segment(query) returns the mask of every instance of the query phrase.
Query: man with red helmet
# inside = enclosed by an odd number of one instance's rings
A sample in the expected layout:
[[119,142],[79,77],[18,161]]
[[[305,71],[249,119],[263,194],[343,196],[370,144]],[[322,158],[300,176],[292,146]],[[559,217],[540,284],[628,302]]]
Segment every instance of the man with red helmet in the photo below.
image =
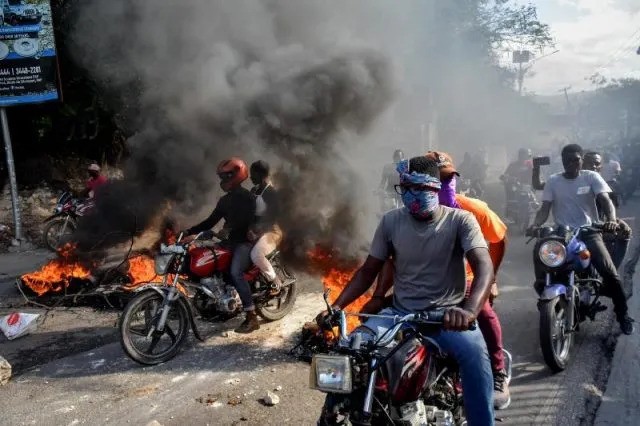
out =
[[255,309],[250,286],[244,277],[244,273],[251,265],[250,253],[253,245],[248,241],[248,232],[255,219],[256,211],[256,203],[254,195],[248,190],[242,187],[242,183],[249,177],[248,167],[244,161],[236,156],[221,162],[217,168],[217,174],[221,180],[220,186],[227,193],[220,198],[214,210],[209,217],[199,224],[192,227],[185,231],[186,235],[190,235],[212,229],[221,219],[225,220],[225,228],[229,230],[227,242],[233,249],[233,254],[231,268],[231,277],[242,302],[243,308],[246,313],[246,319],[235,331],[239,333],[249,333],[259,328],[258,318]]

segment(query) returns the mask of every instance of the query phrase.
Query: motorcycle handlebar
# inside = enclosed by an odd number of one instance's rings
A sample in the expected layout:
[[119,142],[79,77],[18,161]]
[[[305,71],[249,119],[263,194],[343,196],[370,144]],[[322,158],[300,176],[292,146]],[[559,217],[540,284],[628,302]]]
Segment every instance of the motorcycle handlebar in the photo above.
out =
[[[427,311],[402,316],[394,315],[382,315],[352,314],[364,317],[375,317],[393,319],[396,324],[381,336],[375,344],[379,347],[384,347],[390,344],[404,324],[409,323],[414,323],[418,325],[444,325],[444,320],[446,309],[439,309],[435,310]],[[324,319],[329,323],[335,324],[337,318],[337,324],[339,328],[341,340],[349,341],[349,336],[347,329],[346,312],[343,310],[334,310]],[[474,330],[478,327],[475,321],[469,325],[469,330]]]

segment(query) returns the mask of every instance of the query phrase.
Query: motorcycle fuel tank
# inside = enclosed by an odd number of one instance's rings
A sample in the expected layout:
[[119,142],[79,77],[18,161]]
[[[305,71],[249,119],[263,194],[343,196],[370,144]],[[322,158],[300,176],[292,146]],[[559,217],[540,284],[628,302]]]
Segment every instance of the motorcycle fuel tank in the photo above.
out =
[[231,251],[229,250],[217,247],[213,248],[207,247],[196,247],[189,250],[190,258],[190,271],[195,275],[201,277],[207,277],[212,275],[216,272],[221,272],[228,271],[230,267],[232,255]]

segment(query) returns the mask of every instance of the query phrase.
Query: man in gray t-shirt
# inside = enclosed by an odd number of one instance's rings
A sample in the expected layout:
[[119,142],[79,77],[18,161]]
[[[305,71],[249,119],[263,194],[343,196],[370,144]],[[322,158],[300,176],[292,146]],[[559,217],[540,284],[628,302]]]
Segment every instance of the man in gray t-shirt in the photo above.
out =
[[[493,268],[487,247],[476,219],[470,213],[439,205],[438,192],[441,186],[439,166],[436,162],[423,156],[401,161],[397,169],[401,182],[395,188],[402,198],[405,207],[388,212],[383,217],[373,238],[370,253],[365,262],[335,301],[335,309],[344,309],[372,286],[386,261],[392,256],[395,260],[394,306],[380,311],[381,317],[372,318],[364,324],[380,337],[394,325],[394,316],[438,308],[445,309],[443,329],[430,336],[441,348],[458,362],[462,377],[466,417],[478,425],[494,425],[493,400],[493,376],[484,338],[479,329],[469,329],[488,297],[493,277]],[[465,300],[465,280],[464,255],[474,272],[471,294]]]
[[488,248],[479,227],[471,213],[442,206],[437,213],[438,218],[431,222],[419,222],[414,219],[407,209],[398,209],[388,212],[382,219],[374,235],[369,254],[376,259],[385,260],[393,255],[395,262],[394,287],[394,308],[407,312],[416,312],[441,307],[457,306],[462,302],[465,292],[464,254],[475,248]]
[[588,170],[579,170],[577,177],[571,178],[564,177],[564,173],[558,173],[551,176],[545,185],[542,201],[551,203],[552,211],[556,224],[573,228],[591,224],[598,219],[598,211],[596,205],[596,200],[598,195],[611,192],[610,187],[598,173]]
[[[582,170],[583,156],[582,148],[578,145],[572,144],[564,147],[561,154],[565,173],[553,175],[545,185],[543,203],[534,220],[534,227],[540,227],[545,223],[552,209],[556,224],[574,228],[586,225],[590,225],[598,220],[597,202],[606,221],[604,225],[605,232],[617,229],[615,209],[609,197],[610,188],[598,174],[592,171]],[[604,294],[612,298],[617,319],[624,334],[633,333],[633,320],[628,315],[627,303],[620,278],[600,232],[583,232],[580,237],[591,253],[591,263],[602,277]],[[536,255],[534,264],[536,277],[535,287],[538,292],[542,290],[540,283],[544,282],[545,271]]]

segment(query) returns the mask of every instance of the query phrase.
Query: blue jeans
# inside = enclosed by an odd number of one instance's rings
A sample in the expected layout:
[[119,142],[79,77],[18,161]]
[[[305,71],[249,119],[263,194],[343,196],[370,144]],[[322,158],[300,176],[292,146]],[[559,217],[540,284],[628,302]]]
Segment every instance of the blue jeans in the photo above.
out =
[[244,311],[253,311],[255,307],[253,302],[252,293],[249,283],[245,279],[244,274],[251,265],[250,253],[252,249],[252,244],[248,243],[241,243],[234,246],[230,271],[231,277],[234,285],[238,293],[242,303]]
[[[459,366],[462,379],[463,394],[466,417],[469,426],[483,426],[494,425],[493,388],[493,377],[490,360],[484,338],[480,330],[477,328],[472,331],[456,332],[443,330],[431,336],[442,349],[446,353],[454,358]],[[394,326],[392,319],[374,317],[369,319],[364,325],[374,331],[378,337]],[[393,308],[385,308],[378,315],[404,315],[407,313]]]

